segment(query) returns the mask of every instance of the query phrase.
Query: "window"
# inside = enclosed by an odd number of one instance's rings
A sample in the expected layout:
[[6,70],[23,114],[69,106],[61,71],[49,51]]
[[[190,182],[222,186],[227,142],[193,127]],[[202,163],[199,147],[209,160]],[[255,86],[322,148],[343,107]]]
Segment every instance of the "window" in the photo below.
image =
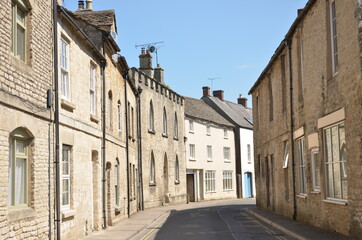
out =
[[228,133],[227,129],[224,129],[224,138],[227,139],[228,137]]
[[257,124],[258,129],[259,128],[261,127],[261,123],[260,112],[260,99],[258,95],[258,94],[257,92],[256,99],[256,109],[257,115],[256,117],[258,126]]
[[118,159],[116,160],[114,176],[115,182],[114,184],[115,188],[115,204],[117,208],[119,205],[119,186],[118,188],[119,180],[119,164]]
[[167,117],[166,110],[164,107],[163,112],[163,119],[162,117],[163,125],[163,135],[166,136],[167,136]]
[[207,159],[208,161],[212,161],[212,146],[208,145],[207,148]]
[[148,125],[149,131],[155,132],[154,131],[154,114],[153,105],[152,101],[150,101],[149,108],[149,118]]
[[133,174],[132,176],[133,176],[132,180],[133,186],[133,197],[135,200],[136,196],[136,176],[137,178],[136,173],[136,171],[135,164],[131,165],[133,166],[132,170]]
[[247,144],[247,154],[248,164],[251,164],[251,145],[249,144]]
[[112,103],[112,91],[109,91],[108,94],[108,111],[109,123],[109,127],[111,130],[113,126],[112,121],[113,113],[112,115],[113,110]]
[[177,114],[175,111],[174,122],[174,138],[177,139],[178,137],[178,123]]
[[16,58],[20,59],[21,61],[25,62],[26,56],[26,17],[28,9],[27,9],[26,5],[23,0],[17,0],[12,2],[12,52]]
[[117,118],[118,132],[121,132],[122,128],[122,124],[121,115],[122,117],[121,112],[121,105],[120,101],[118,101],[117,108]]
[[189,147],[189,155],[190,153],[189,159],[194,160],[195,160],[195,145],[194,144],[190,144]]
[[206,133],[207,135],[211,135],[211,129],[209,124],[207,124],[206,127]]
[[61,174],[62,180],[62,208],[65,209],[69,209],[70,207],[70,187],[71,183],[70,175],[70,171],[71,151],[71,147],[63,144],[62,149],[62,176]]
[[131,107],[131,135],[134,139],[135,135],[135,128],[134,113],[134,109],[135,108]]
[[333,72],[334,74],[338,72],[338,54],[337,35],[336,14],[335,2],[337,1],[333,0],[330,5],[330,16],[331,34],[331,39],[332,57],[332,66]]
[[217,191],[215,189],[215,171],[206,171],[205,174],[205,188],[206,192],[213,192]]
[[223,190],[225,191],[232,190],[232,171],[223,171]]
[[192,120],[189,120],[189,130],[190,132],[194,132],[194,125]]
[[284,153],[283,164],[283,168],[288,168],[289,154],[289,147],[287,142],[285,142],[284,147]]
[[155,180],[155,162],[153,152],[151,152],[150,167],[150,184],[154,184],[156,183]]
[[29,162],[28,158],[29,148],[28,149],[29,141],[29,137],[26,133],[21,130],[16,130],[11,134],[10,139],[10,148],[9,171],[9,183],[8,206],[19,206],[23,205],[26,206],[28,202],[28,182]]
[[178,156],[176,155],[175,170],[175,183],[179,183],[180,182],[179,167],[179,163]]
[[269,96],[269,121],[272,121],[273,119],[273,114],[274,110],[273,109],[273,93],[272,84],[272,80],[269,74],[268,78]]
[[94,115],[96,114],[96,93],[95,89],[96,83],[95,72],[95,68],[93,64],[91,64],[90,67],[90,113]]
[[347,164],[346,153],[345,130],[344,123],[341,123],[324,129],[324,142],[326,173],[327,195],[328,198],[343,199],[347,200]]
[[306,164],[304,154],[304,138],[300,138],[296,140],[297,156],[298,164],[298,168],[299,186],[299,193],[302,194],[306,194],[306,174],[305,176]]
[[299,40],[299,46],[300,50],[299,48],[300,53],[299,51],[300,57],[299,55],[300,61],[300,88],[301,94],[303,94],[304,84],[304,57],[303,40],[301,37]]
[[287,96],[286,77],[286,70],[285,59],[285,55],[281,55],[280,59],[281,61],[281,76],[282,94],[282,112],[285,112],[286,108]]
[[312,172],[313,190],[316,191],[320,191],[320,163],[318,157],[318,149],[314,149],[311,151],[312,167]]
[[225,147],[223,148],[224,158],[225,163],[226,162],[230,162],[231,161],[230,158],[230,148],[229,147]]
[[69,70],[69,45],[67,41],[65,39],[61,38],[61,42],[60,51],[61,49],[60,56],[61,78],[61,97],[67,100],[70,100],[70,89]]

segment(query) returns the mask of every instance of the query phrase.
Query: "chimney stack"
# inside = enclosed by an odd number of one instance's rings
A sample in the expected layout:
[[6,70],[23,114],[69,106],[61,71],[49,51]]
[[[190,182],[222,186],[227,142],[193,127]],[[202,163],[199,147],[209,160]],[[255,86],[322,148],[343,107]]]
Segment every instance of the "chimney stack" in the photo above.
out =
[[151,78],[153,78],[152,58],[152,55],[151,55],[149,50],[148,49],[145,53],[145,49],[142,49],[141,54],[139,57],[140,61],[140,66],[139,70]]
[[84,10],[84,1],[83,0],[79,0],[78,3],[78,10],[76,11],[83,10]]
[[305,8],[301,8],[297,10],[297,14],[299,17],[300,14],[304,9]]
[[238,104],[240,104],[244,106],[246,109],[247,107],[247,98],[243,97],[242,98],[242,94],[240,94],[238,99],[237,100]]
[[222,90],[215,90],[217,91],[213,91],[213,96],[218,98],[223,101],[224,101],[224,91]]
[[204,86],[203,88],[202,86],[203,92],[203,97],[207,97],[210,96],[210,88],[208,86]]
[[158,82],[163,84],[164,82],[164,69],[160,67],[159,63],[155,69],[154,67],[154,77]]
[[86,0],[86,9],[88,10],[92,10],[92,0]]

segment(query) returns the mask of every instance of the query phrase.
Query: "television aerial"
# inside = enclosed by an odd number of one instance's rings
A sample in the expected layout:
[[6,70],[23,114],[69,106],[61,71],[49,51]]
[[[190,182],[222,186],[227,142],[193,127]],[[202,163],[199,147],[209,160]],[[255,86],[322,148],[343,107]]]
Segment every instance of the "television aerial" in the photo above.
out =
[[212,92],[213,88],[213,81],[217,79],[220,79],[220,77],[215,77],[211,78],[208,78],[208,79],[211,83],[211,84],[210,88]]
[[135,47],[136,49],[140,47],[141,47],[142,51],[143,50],[147,49],[148,50],[152,53],[155,53],[156,55],[156,63],[159,68],[158,57],[158,49],[162,47],[165,47],[163,46],[159,46],[159,44],[165,43],[162,41],[159,42],[154,42],[150,43],[142,44],[137,45],[136,43]]

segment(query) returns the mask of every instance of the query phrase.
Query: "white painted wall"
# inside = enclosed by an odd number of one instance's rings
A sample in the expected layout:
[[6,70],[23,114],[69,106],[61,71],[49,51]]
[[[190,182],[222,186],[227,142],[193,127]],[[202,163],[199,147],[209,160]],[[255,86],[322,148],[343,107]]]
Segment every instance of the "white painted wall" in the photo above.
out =
[[[185,130],[187,139],[186,146],[186,167],[188,173],[195,172],[195,179],[199,179],[199,181],[196,185],[196,196],[199,196],[201,200],[206,200],[228,198],[236,198],[235,156],[234,135],[232,128],[227,129],[228,137],[224,139],[224,127],[213,124],[210,124],[210,135],[207,134],[207,123],[200,120],[193,120],[194,124],[194,131],[190,131],[189,124],[190,119],[186,117],[185,120]],[[211,193],[205,193],[205,170],[215,170],[215,192]],[[232,170],[232,191],[223,191],[223,170]],[[223,150],[224,147],[230,147],[230,162],[225,162]],[[195,159],[190,159],[190,152],[189,144],[195,144]],[[212,159],[211,161],[207,159],[207,145],[212,146]],[[201,183],[201,187],[197,185]]]
[[[252,130],[244,129],[240,128],[240,142],[241,164],[242,171],[243,185],[243,198],[245,195],[245,191],[244,174],[249,171],[252,175],[252,190],[253,188],[252,194],[254,198],[256,193],[255,188],[255,182],[254,161],[254,155],[253,136],[253,132]],[[251,163],[248,163],[248,160],[247,145],[250,144],[251,154]]]

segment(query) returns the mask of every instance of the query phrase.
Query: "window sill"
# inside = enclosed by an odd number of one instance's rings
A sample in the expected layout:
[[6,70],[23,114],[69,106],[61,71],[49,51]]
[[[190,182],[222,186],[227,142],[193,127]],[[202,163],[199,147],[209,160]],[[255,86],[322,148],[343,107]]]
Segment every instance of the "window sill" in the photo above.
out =
[[92,122],[99,123],[100,120],[96,115],[90,114],[90,119]]
[[67,100],[63,99],[61,99],[61,106],[62,108],[70,111],[73,112],[74,108],[75,110],[75,105]]
[[315,190],[311,191],[311,194],[321,194],[321,191],[319,190]]
[[348,205],[348,201],[344,200],[334,199],[324,199],[323,202],[328,203],[340,205]]
[[175,185],[181,184],[180,183],[180,181],[179,180],[175,180]]
[[156,185],[156,183],[149,183],[150,188],[151,187],[155,187]]
[[194,158],[189,158],[189,161],[196,161],[196,159]]
[[162,133],[162,137],[167,138],[168,138],[168,135],[164,133]]
[[211,136],[211,134],[209,133],[206,134],[207,136]]
[[216,193],[216,191],[207,191],[206,194],[207,194],[210,193],[208,194]]
[[307,199],[307,194],[300,194],[296,195],[297,197],[303,199]]
[[29,207],[24,207],[26,208],[14,209],[9,209],[8,216],[8,218],[9,222],[13,222],[18,221],[29,218],[33,218],[36,216],[36,212],[34,209]]
[[207,159],[207,162],[213,162],[213,160],[211,159]]
[[228,192],[235,191],[233,189],[224,189],[223,192]]
[[151,129],[148,129],[148,133],[153,134],[155,134],[155,131]]
[[229,137],[225,137],[223,138],[227,140],[228,138]]
[[231,160],[224,160],[225,163],[231,163]]
[[76,210],[68,209],[69,210],[64,210],[61,212],[62,216],[62,220],[73,218],[74,218],[75,214],[76,214]]
[[180,139],[177,137],[173,137],[174,140],[178,141]]
[[194,131],[190,130],[189,129],[189,133],[194,134]]

